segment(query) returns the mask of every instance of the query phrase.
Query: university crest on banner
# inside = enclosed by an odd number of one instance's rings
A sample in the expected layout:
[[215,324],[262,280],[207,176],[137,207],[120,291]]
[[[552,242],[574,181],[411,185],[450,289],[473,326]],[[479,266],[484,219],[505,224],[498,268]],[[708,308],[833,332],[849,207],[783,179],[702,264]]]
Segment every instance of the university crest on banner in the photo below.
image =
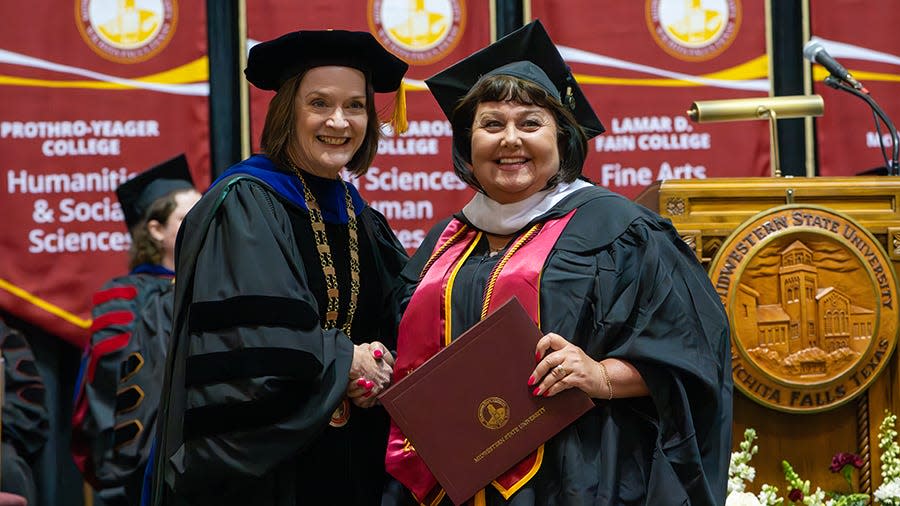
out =
[[765,211],[746,221],[727,238],[711,263],[710,277],[729,315],[732,337],[732,367],[735,386],[754,401],[776,410],[795,413],[821,412],[843,405],[865,391],[885,367],[895,346],[898,332],[897,281],[889,258],[874,237],[850,217],[823,207],[788,205]]
[[75,0],[75,16],[79,31],[87,44],[101,57],[119,63],[134,63],[147,60],[163,49],[173,36],[177,17],[176,0]]
[[699,61],[711,59],[723,52],[735,39],[740,26],[741,16],[740,0],[646,0],[645,14],[648,27],[658,45],[670,55],[682,60]]
[[464,0],[369,0],[368,17],[370,30],[381,43],[389,50],[412,65],[423,65],[433,63],[447,56],[462,39],[465,22]]

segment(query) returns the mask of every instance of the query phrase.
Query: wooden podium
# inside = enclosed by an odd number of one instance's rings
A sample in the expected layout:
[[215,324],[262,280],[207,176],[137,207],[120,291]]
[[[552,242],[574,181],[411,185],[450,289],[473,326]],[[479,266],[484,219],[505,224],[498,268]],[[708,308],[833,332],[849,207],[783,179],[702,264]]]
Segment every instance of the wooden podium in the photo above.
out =
[[732,328],[733,376],[735,382],[733,449],[742,440],[745,427],[757,429],[759,452],[752,461],[758,475],[748,489],[756,493],[763,482],[777,486],[785,496],[788,489],[781,467],[781,460],[789,461],[800,476],[824,490],[847,491],[843,477],[828,470],[833,455],[839,451],[862,455],[865,465],[858,474],[857,490],[870,493],[881,483],[877,433],[886,409],[900,416],[900,363],[893,349],[897,339],[897,274],[900,263],[900,177],[786,178],[737,178],[657,181],[635,200],[670,220],[707,268],[728,312]]

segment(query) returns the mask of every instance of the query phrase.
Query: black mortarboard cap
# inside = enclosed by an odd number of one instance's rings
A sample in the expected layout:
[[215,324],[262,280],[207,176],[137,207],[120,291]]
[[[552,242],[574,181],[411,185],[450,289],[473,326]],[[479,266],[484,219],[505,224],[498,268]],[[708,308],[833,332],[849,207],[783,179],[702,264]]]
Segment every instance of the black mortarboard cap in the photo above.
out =
[[605,129],[590,105],[555,45],[540,22],[535,20],[433,76],[425,81],[445,114],[453,122],[452,115],[458,103],[482,77],[490,75],[509,75],[530,81],[542,87],[571,109],[576,119],[589,138],[603,133]]
[[189,189],[194,187],[185,155],[181,154],[145,171],[118,186],[116,194],[122,208],[129,230],[140,222],[148,208],[158,199],[176,190]]
[[244,72],[249,82],[260,89],[277,91],[285,81],[313,67],[332,65],[352,67],[365,73],[376,92],[391,92],[399,88],[408,64],[382,47],[370,32],[338,30],[321,30],[313,31],[303,30],[285,34],[275,39],[259,43],[250,49],[247,66]]

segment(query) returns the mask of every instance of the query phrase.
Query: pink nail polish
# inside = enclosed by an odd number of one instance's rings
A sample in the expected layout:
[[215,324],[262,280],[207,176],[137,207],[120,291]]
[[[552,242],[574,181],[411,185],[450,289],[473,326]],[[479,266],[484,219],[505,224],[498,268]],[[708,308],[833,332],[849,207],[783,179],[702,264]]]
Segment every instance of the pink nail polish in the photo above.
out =
[[546,398],[549,394],[549,390],[543,393],[544,398],[545,396]]
[[366,381],[365,387],[367,390],[371,390],[374,386],[375,385],[374,382],[368,381]]
[[540,352],[536,352],[535,358],[536,362],[540,362],[541,358],[541,356]]
[[383,355],[383,352],[380,350],[375,350],[373,353],[374,357],[377,359],[381,359]]
[[535,383],[535,379],[534,376],[530,376],[528,382],[529,387]]
[[540,391],[540,387],[538,387],[534,389],[533,394],[534,396],[538,396]]
[[367,382],[364,378],[361,378],[357,380],[356,384],[360,387],[365,387]]

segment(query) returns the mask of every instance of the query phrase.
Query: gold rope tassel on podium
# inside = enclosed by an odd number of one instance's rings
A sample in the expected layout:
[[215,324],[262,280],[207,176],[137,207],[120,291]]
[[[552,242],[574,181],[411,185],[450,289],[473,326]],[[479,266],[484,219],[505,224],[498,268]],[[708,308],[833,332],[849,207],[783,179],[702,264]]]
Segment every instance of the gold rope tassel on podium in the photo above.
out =
[[859,471],[859,477],[858,490],[870,497],[872,492],[871,471],[870,427],[869,414],[868,392],[865,392],[857,402],[857,443],[859,454],[864,464]]

